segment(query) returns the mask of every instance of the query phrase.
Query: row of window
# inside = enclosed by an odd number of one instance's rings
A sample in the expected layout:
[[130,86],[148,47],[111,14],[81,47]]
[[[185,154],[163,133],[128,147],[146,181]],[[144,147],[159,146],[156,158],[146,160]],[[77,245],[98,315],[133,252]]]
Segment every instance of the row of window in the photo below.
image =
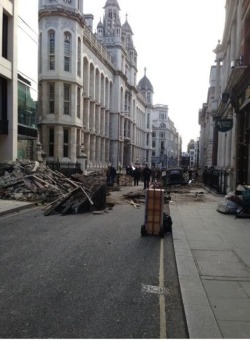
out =
[[[72,105],[71,96],[72,92],[71,85],[69,84],[64,84],[63,89],[64,114],[67,115],[71,115],[71,103]],[[48,91],[47,93],[49,101],[49,106],[48,110],[50,114],[55,114],[55,83],[51,82],[52,83],[48,83]],[[81,88],[77,86],[77,117],[80,118],[80,110],[81,92]],[[147,128],[149,128],[149,120],[150,118],[148,113],[147,124]],[[161,133],[162,135],[166,133]],[[164,138],[165,136],[166,135],[162,136]]]
[[[64,56],[63,54],[64,62],[64,71],[66,72],[70,72],[71,70],[71,59],[72,37],[70,33],[65,31],[64,36]],[[50,30],[48,33],[49,47],[48,55],[49,63],[49,70],[55,70],[56,66],[55,64],[56,44],[56,34],[54,30]],[[80,78],[81,75],[81,41],[79,37],[78,39],[78,45],[77,66],[77,73]],[[41,66],[41,60],[40,62],[40,68]],[[40,39],[41,41],[41,36]]]
[[[166,133],[164,132],[160,132],[159,135],[160,138],[165,139],[166,137]],[[155,138],[156,138],[156,132],[152,132],[152,137]]]
[[[64,94],[63,98],[64,108],[64,114],[67,115],[71,115],[71,93],[72,93],[71,89],[71,85],[67,84],[64,84]],[[54,114],[55,112],[55,83],[49,83],[48,86],[49,109],[49,114]],[[77,117],[80,118],[80,106],[81,90],[79,86],[77,89]]]
[[[160,149],[163,150],[165,149],[165,141],[161,141],[160,145]],[[156,142],[154,141],[152,141],[152,148],[155,148],[156,146]]]
[[[70,3],[71,5],[72,1],[73,0],[63,0],[63,2],[68,3]],[[56,2],[58,1],[56,0],[48,0],[49,3]]]
[[[69,140],[70,134],[69,129],[65,128],[63,130],[63,157],[67,158],[68,156],[69,158]],[[54,157],[54,153],[55,145],[54,147],[55,137],[55,133],[54,128],[49,128],[49,149],[48,154],[49,152],[49,157]]]

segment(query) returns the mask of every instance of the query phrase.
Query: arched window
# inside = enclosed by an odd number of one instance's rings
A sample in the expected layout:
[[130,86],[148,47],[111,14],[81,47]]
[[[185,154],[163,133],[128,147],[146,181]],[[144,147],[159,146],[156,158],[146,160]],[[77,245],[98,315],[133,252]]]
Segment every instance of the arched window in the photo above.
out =
[[49,70],[55,70],[55,31],[53,30],[49,30],[48,34],[49,44]]
[[70,72],[70,65],[71,47],[71,36],[69,32],[65,32],[64,37],[64,71]]

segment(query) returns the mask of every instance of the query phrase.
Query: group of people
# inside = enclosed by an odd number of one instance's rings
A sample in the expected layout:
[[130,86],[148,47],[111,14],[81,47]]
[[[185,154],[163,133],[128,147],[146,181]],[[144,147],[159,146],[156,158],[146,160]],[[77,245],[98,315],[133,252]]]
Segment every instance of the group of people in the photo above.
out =
[[[149,187],[150,181],[155,182],[159,182],[162,178],[162,174],[163,174],[161,169],[153,167],[152,169],[149,168],[147,164],[143,167],[138,165],[133,166],[133,167],[130,165],[126,167],[126,174],[132,176],[134,182],[134,186],[138,186],[140,181],[142,181],[144,185],[144,189],[148,189]],[[187,181],[199,181],[201,177],[201,173],[198,169],[194,168],[189,168],[184,175],[185,179],[187,179]],[[117,171],[113,165],[107,168],[106,174],[107,180],[107,184],[109,184],[114,185],[117,174]],[[122,168],[119,163],[118,170],[119,168],[119,173],[121,173]]]
[[137,166],[133,169],[132,174],[134,181],[134,186],[138,186],[139,185],[139,181],[142,180],[144,184],[144,189],[148,189],[149,187],[150,182],[152,173],[151,169],[147,166],[149,165],[145,165],[144,169],[138,166]]
[[[157,174],[155,170],[151,170],[147,164],[143,167],[139,166],[134,167],[128,166],[126,169],[126,174],[132,176],[134,181],[134,186],[138,186],[139,185],[139,181],[143,181],[144,187],[144,189],[148,189],[150,184],[151,178],[153,182],[157,178]],[[117,172],[114,166],[109,166],[106,171],[107,184],[109,184],[113,185],[115,183],[115,179],[117,174]]]

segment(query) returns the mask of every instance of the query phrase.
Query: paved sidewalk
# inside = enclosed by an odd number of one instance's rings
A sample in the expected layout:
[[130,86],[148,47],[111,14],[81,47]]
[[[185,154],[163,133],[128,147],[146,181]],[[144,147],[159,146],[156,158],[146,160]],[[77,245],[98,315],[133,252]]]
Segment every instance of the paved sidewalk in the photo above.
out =
[[205,194],[205,202],[185,201],[178,201],[178,195],[171,194],[174,204],[170,206],[170,212],[173,222],[173,236],[179,279],[190,338],[210,339],[215,338],[250,338],[250,219],[235,219],[235,215],[225,215],[216,211],[218,204],[223,198],[209,194]]
[[24,202],[12,200],[1,200],[0,198],[0,216],[2,216],[10,213],[17,212],[20,210],[22,210],[30,208],[35,206],[37,204],[30,202]]

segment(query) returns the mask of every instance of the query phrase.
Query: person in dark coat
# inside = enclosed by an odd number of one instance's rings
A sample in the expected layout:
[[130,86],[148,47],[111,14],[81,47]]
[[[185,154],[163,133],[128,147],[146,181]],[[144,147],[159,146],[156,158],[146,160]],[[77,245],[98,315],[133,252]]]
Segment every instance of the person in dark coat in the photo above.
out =
[[139,184],[139,183],[141,172],[140,170],[137,166],[133,172],[134,184],[134,186],[138,186]]
[[126,167],[126,175],[132,175],[133,171],[132,167],[130,165]]
[[114,166],[112,166],[110,172],[110,180],[111,184],[114,184],[116,175],[116,170]]
[[146,165],[143,171],[144,188],[144,189],[148,189],[149,187],[150,180],[151,176],[151,171],[149,167],[147,166],[149,165]]

